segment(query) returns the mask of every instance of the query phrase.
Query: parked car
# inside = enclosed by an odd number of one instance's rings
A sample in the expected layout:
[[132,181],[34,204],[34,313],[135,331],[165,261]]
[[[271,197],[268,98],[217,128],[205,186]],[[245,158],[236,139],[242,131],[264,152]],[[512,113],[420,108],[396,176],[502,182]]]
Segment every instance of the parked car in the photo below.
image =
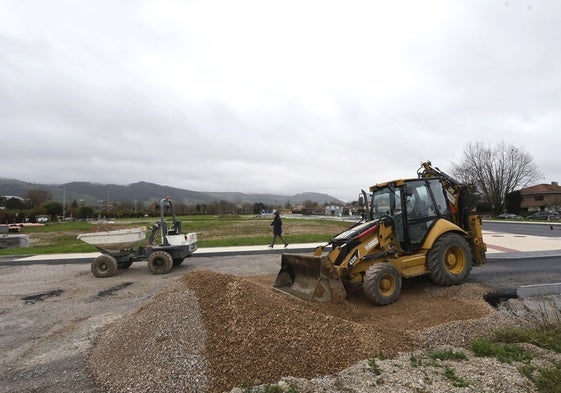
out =
[[523,217],[515,214],[508,213],[504,213],[497,216],[498,219],[516,220],[520,220],[524,218]]
[[559,213],[552,211],[539,211],[528,216],[527,218],[531,220],[557,220],[561,219],[561,217]]

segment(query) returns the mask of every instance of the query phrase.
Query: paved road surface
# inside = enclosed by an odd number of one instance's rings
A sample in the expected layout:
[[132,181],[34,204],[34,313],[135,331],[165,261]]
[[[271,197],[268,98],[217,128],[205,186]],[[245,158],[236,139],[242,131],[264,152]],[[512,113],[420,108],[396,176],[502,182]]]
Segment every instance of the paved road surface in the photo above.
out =
[[[561,223],[517,223],[492,221],[484,223],[484,238],[488,248],[488,264],[474,267],[469,281],[483,284],[496,291],[511,291],[518,286],[561,282]],[[205,266],[212,269],[217,268],[216,264],[224,263],[224,257],[237,256],[236,261],[252,261],[251,265],[259,265],[259,260],[267,261],[278,260],[279,266],[281,252],[300,253],[310,253],[317,244],[295,244],[286,249],[280,247],[272,250],[265,246],[213,248],[209,249],[199,249],[185,264],[190,264],[198,267]],[[5,258],[0,261],[0,267],[17,266],[26,266],[40,264],[56,265],[67,264],[89,264],[98,253],[89,254],[59,255],[42,255],[20,258]]]
[[502,232],[507,233],[525,235],[547,237],[561,237],[561,222],[512,222],[490,221],[484,221],[483,226],[484,231]]

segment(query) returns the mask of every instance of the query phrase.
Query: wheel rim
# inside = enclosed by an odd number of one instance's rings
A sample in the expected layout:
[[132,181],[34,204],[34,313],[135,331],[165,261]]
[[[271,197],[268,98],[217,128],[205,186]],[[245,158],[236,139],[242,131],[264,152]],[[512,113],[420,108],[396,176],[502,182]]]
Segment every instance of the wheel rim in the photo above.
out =
[[453,274],[459,274],[465,268],[466,260],[465,256],[463,252],[459,247],[454,246],[447,249],[445,257],[445,261],[446,267],[449,272]]
[[395,291],[396,287],[396,281],[394,276],[390,274],[386,274],[381,277],[379,284],[379,289],[380,293],[384,296],[388,296],[390,295]]
[[104,262],[99,265],[99,270],[103,272],[108,270],[109,268],[108,264],[105,262]]
[[160,267],[164,266],[164,262],[162,258],[156,258],[154,261],[154,266],[159,267],[157,268],[162,268]]

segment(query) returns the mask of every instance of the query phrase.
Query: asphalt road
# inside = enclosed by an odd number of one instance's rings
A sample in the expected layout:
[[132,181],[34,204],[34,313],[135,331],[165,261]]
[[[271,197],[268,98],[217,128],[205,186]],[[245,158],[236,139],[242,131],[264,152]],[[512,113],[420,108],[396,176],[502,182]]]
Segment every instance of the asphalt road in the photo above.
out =
[[[521,257],[515,258],[489,258],[487,264],[474,267],[467,282],[479,283],[490,288],[490,291],[505,294],[512,294],[518,286],[554,283],[561,283],[561,256]],[[0,266],[23,266],[37,264],[59,265],[64,264],[82,264],[89,263],[92,259],[81,259],[77,260],[52,260],[47,263],[35,261],[31,262],[0,262]],[[218,264],[217,260],[223,260],[224,258],[198,256],[197,258],[191,258],[188,262],[198,268],[206,267],[212,269]],[[251,260],[251,264],[255,270],[260,260],[269,261],[271,255],[261,255],[256,254],[249,256],[239,256],[243,260]],[[280,255],[273,257],[280,262]],[[254,272],[254,274],[263,274],[263,272]]]
[[[535,252],[531,253],[520,253],[516,256],[509,254],[493,254],[486,265],[474,267],[468,281],[482,284],[488,287],[493,291],[500,294],[513,294],[517,286],[556,283],[561,282],[561,253],[553,252]],[[534,223],[522,222],[508,222],[486,221],[483,225],[483,230],[525,235],[547,237],[561,237],[561,222],[538,222]]]
[[[561,283],[561,253],[553,252],[517,253],[516,257],[511,254],[495,254],[489,257],[486,265],[474,267],[468,281],[482,284],[497,292],[504,293],[511,293],[517,286],[553,283]],[[483,229],[487,231],[491,231],[549,237],[561,237],[561,222],[547,223],[494,222],[484,222]],[[77,259],[65,259],[45,261],[0,261],[0,266],[21,266],[37,264],[49,264],[56,265],[63,264],[90,263],[92,258],[81,258]],[[215,255],[205,256],[195,253],[191,262],[198,266],[213,266]],[[260,259],[258,255],[253,254],[254,263]],[[281,252],[277,250],[265,252],[268,254]],[[296,250],[296,252],[304,252],[304,250]],[[264,254],[263,258],[268,259]]]
[[489,221],[485,221],[483,224],[483,230],[501,232],[516,234],[547,237],[561,237],[561,222],[556,221],[554,222],[511,222]]
[[517,286],[556,283],[561,282],[561,256],[556,256],[552,257],[513,258],[509,259],[489,259],[487,265],[477,266],[474,267],[469,277],[468,282],[480,283],[490,288],[494,291],[503,292],[513,291]]

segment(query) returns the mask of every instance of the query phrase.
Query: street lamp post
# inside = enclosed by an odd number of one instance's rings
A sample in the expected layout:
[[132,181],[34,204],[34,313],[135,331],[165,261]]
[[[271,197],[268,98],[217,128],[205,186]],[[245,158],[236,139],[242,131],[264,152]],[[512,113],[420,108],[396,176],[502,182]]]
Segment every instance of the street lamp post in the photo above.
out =
[[62,207],[63,205],[62,210],[62,220],[64,223],[65,215],[65,187],[63,187],[63,200]]

